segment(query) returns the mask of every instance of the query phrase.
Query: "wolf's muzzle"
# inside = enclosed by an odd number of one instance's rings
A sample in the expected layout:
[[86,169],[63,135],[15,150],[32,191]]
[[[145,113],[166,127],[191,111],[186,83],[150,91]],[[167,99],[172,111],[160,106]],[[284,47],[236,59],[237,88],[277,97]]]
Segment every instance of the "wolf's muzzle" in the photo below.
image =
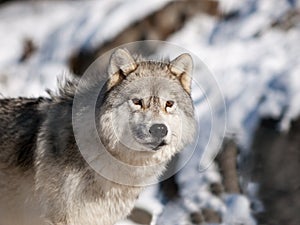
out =
[[163,124],[154,124],[150,127],[149,132],[153,137],[157,139],[161,139],[167,135],[168,131],[167,126]]

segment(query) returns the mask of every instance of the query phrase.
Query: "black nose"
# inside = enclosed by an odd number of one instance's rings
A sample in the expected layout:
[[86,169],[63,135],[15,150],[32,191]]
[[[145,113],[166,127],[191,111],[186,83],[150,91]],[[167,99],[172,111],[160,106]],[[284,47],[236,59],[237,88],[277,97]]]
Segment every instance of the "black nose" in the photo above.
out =
[[167,125],[161,124],[155,124],[151,126],[149,131],[153,137],[158,138],[162,138],[166,136],[168,132],[168,130],[166,126]]

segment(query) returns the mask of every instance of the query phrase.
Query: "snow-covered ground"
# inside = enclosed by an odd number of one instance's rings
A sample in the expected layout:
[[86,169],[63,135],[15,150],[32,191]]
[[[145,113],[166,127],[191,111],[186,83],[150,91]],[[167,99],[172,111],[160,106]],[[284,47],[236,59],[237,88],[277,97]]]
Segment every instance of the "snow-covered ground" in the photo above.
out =
[[[256,125],[260,116],[272,116],[277,117],[284,115],[279,129],[285,130],[289,128],[290,121],[300,114],[300,105],[295,99],[299,99],[300,89],[300,20],[296,21],[295,26],[288,30],[277,28],[271,28],[272,22],[281,20],[287,12],[299,7],[300,1],[280,1],[274,2],[267,0],[253,1],[222,1],[221,5],[227,12],[234,11],[240,11],[237,16],[227,21],[219,21],[211,17],[200,15],[192,20],[181,30],[167,40],[173,43],[182,46],[194,53],[207,65],[217,81],[225,100],[225,111],[222,102],[218,101],[211,105],[211,109],[207,109],[207,105],[195,98],[196,107],[199,111],[227,112],[226,135],[234,135],[237,140],[242,147],[242,154],[247,152]],[[196,211],[203,207],[216,209],[222,215],[224,224],[256,224],[251,217],[249,201],[243,195],[233,195],[225,194],[222,201],[212,196],[207,188],[209,183],[220,180],[219,174],[215,169],[213,164],[208,168],[204,165],[209,159],[201,160],[199,166],[199,159],[203,159],[203,150],[207,152],[211,161],[217,148],[206,148],[206,142],[199,141],[198,149],[191,160],[177,175],[183,198],[179,203],[167,205],[159,219],[158,224],[185,224],[187,212]],[[244,191],[249,191],[249,196],[255,197],[256,184],[249,183]],[[202,113],[199,120],[208,125],[212,117],[207,113]],[[211,132],[201,128],[202,134]],[[223,129],[222,120],[219,129]],[[201,73],[196,72],[196,76],[201,76]],[[214,142],[217,147],[219,142]],[[207,87],[208,93],[211,87]],[[207,169],[203,171],[203,167]]]
[[[87,1],[82,0],[80,1],[39,1],[20,2],[11,4],[7,4],[0,9],[0,31],[1,35],[0,46],[0,73],[1,78],[0,87],[1,93],[5,96],[16,96],[21,95],[34,96],[45,95],[45,88],[55,89],[56,83],[56,77],[70,72],[67,66],[67,61],[73,52],[81,48],[92,48],[114,37],[125,27],[140,19],[163,6],[171,0],[155,0],[148,3],[137,0],[130,0],[124,1],[120,0],[106,1],[91,0]],[[19,63],[23,50],[23,44],[26,39],[32,40],[37,47],[36,53],[26,63]]]
[[[193,95],[200,127],[200,133],[195,153],[178,175],[178,180],[183,198],[179,201],[164,206],[157,196],[157,186],[149,187],[136,203],[150,211],[156,216],[153,224],[165,225],[188,224],[187,212],[196,211],[203,207],[214,209],[222,215],[223,224],[256,224],[251,215],[250,202],[246,196],[225,194],[221,199],[212,195],[207,188],[210,183],[221,179],[215,165],[211,162],[218,150],[223,137],[223,130],[228,135],[234,135],[246,153],[256,124],[260,116],[283,116],[280,129],[288,129],[290,120],[300,113],[299,97],[300,93],[300,21],[295,21],[293,27],[287,30],[271,27],[272,23],[280,20],[291,10],[300,9],[300,0],[279,0],[275,2],[270,0],[233,0],[229,1],[221,0],[221,6],[225,13],[238,12],[235,17],[221,21],[205,15],[199,15],[188,22],[181,30],[170,37],[167,41],[185,48],[193,54],[197,60],[202,60],[213,75],[206,78],[202,68],[196,67],[195,80],[201,83],[201,89],[194,83]],[[34,96],[45,95],[45,88],[55,89],[57,77],[69,72],[67,65],[68,58],[76,49],[94,47],[115,36],[125,27],[166,4],[169,0],[141,1],[137,0],[117,1],[87,1],[62,2],[58,1],[22,2],[4,5],[0,9],[0,93],[4,96]],[[20,62],[24,39],[32,39],[38,50],[26,62]],[[249,191],[254,189],[255,184],[249,184]],[[168,48],[162,50],[165,54]],[[185,158],[185,151],[181,157]],[[126,221],[118,224],[127,224]]]

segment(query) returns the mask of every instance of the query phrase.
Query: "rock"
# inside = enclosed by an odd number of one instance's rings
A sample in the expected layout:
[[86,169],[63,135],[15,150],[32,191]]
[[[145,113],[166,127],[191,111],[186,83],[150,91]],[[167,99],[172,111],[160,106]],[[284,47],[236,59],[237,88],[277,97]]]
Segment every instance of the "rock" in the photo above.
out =
[[233,141],[235,140],[225,140],[221,151],[216,157],[216,161],[220,169],[220,172],[222,176],[222,182],[225,189],[225,192],[230,193],[241,193],[241,189],[240,188],[237,167],[237,163],[238,149],[237,144]]
[[192,212],[190,215],[190,221],[194,224],[200,224],[204,222],[204,218],[201,212]]
[[217,196],[220,196],[223,192],[224,194],[224,188],[222,184],[217,182],[213,183],[210,184],[210,189],[211,193]]
[[222,219],[219,213],[213,210],[208,208],[204,208],[203,210],[202,208],[202,213],[206,223],[222,223]]
[[258,220],[258,224],[270,224],[274,225],[289,224],[300,224],[300,178],[299,174],[300,168],[300,118],[292,122],[290,130],[287,132],[280,132],[278,129],[280,119],[264,118],[260,123],[255,133],[251,149],[253,161],[252,166],[252,170],[250,175],[252,182],[257,182],[259,186],[258,194],[258,198],[262,201],[265,211],[256,215],[256,219]]
[[144,209],[139,208],[135,207],[132,211],[130,215],[129,214],[128,219],[138,224],[146,225],[150,225],[152,220],[152,214],[147,211]]
[[35,51],[36,53],[37,47],[34,43],[33,40],[27,38],[27,39],[24,40],[23,45],[23,51],[21,56],[19,60],[20,62],[24,62],[28,60],[34,53]]

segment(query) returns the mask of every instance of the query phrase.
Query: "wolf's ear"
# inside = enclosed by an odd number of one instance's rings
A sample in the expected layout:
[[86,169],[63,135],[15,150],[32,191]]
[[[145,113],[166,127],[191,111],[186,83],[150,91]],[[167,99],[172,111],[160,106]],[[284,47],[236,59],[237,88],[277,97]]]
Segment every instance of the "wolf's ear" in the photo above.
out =
[[118,84],[129,74],[134,71],[137,67],[137,64],[131,55],[127,50],[123,49],[117,49],[111,56],[108,68],[109,81],[108,85],[108,89],[109,89]]
[[191,83],[192,79],[191,79],[193,68],[193,62],[192,58],[190,54],[185,53],[180,55],[172,61],[170,62],[169,67],[170,71],[178,78],[182,86],[185,90],[187,93],[191,94]]

